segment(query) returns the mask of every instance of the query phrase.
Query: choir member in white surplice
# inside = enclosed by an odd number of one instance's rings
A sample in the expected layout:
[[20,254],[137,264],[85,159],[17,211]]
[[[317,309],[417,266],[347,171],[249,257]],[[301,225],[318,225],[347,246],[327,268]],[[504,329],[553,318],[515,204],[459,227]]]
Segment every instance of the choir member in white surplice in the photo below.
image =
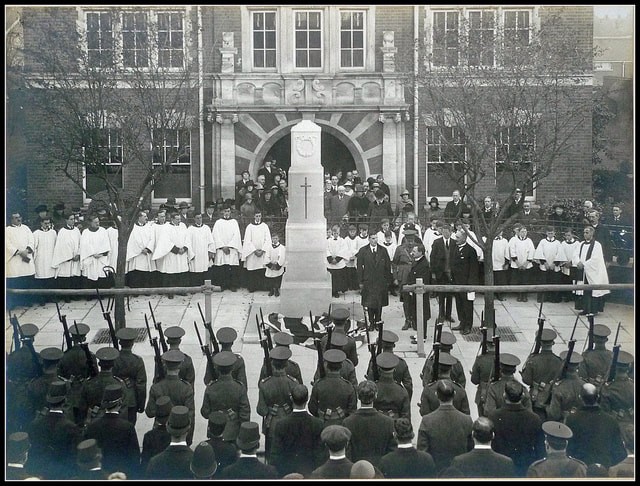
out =
[[349,248],[344,239],[340,237],[339,232],[340,229],[338,225],[333,225],[331,229],[331,236],[327,238],[326,243],[327,251],[326,249],[327,269],[331,275],[332,289],[332,296],[337,298],[340,292],[344,292],[348,290],[348,283],[346,269],[346,263],[349,259],[351,255]]
[[194,255],[189,236],[186,226],[180,220],[180,214],[177,212],[170,214],[170,223],[164,231],[160,232],[153,254],[153,259],[156,263],[158,271],[161,273],[161,278],[164,287],[184,287],[189,285],[188,279],[189,277],[189,261]]
[[108,265],[113,270],[110,270],[108,280],[108,286],[112,288],[115,284],[115,273],[117,268],[118,248],[119,231],[116,226],[114,222],[110,222],[104,226],[107,233],[109,239],[110,251],[108,257]]
[[[545,230],[547,238],[540,240],[534,254],[534,258],[539,264],[539,284],[556,285],[561,284],[561,267],[565,260],[564,252],[560,241],[555,238],[555,230],[553,226],[548,226]],[[546,302],[557,303],[561,301],[561,296],[559,292],[554,291],[550,292],[538,293],[538,302],[541,302],[543,295]]]
[[103,271],[104,267],[109,265],[110,242],[106,230],[100,226],[100,219],[96,214],[89,217],[89,226],[81,233],[80,244],[80,257],[81,271],[83,278],[85,288],[106,288],[107,284],[107,279]]
[[[34,238],[34,258],[36,287],[45,289],[54,288],[55,276],[55,270],[52,266],[54,249],[57,238],[57,234],[53,228],[50,216],[45,216],[40,223],[41,227],[33,232]],[[42,296],[39,300],[42,304],[50,298],[46,296]]]
[[[11,213],[11,224],[5,229],[5,268],[6,284],[8,288],[31,288],[34,284],[33,279],[35,272],[35,268],[33,258],[34,238],[31,229],[26,225],[22,224],[22,217],[18,211]],[[27,296],[12,295],[8,301],[9,307],[21,305],[29,303],[32,300]]]
[[[168,217],[166,209],[160,209],[157,214],[155,221],[151,222],[153,237],[153,247],[151,252],[155,251],[156,242],[159,241],[161,234],[169,230],[170,224],[167,220]],[[157,262],[154,260],[152,252],[150,266],[151,270],[151,287],[162,287],[163,285],[162,273],[158,269]]]
[[269,296],[274,296],[278,297],[280,294],[280,289],[283,275],[285,271],[286,261],[286,249],[284,245],[280,244],[279,236],[276,232],[272,236],[272,245],[267,251],[268,261],[266,265],[265,276],[265,280],[266,286],[269,290]]
[[[81,288],[80,243],[81,234],[79,229],[75,225],[75,218],[74,214],[70,213],[65,216],[64,221],[65,225],[59,229],[53,254],[52,261],[52,266],[55,271],[55,287],[63,289],[68,289]],[[70,301],[70,297],[65,297],[65,301]]]
[[189,260],[190,285],[194,286],[203,285],[205,278],[210,266],[214,250],[214,243],[211,229],[207,225],[203,224],[203,216],[201,212],[194,215],[194,224],[188,228],[191,247],[195,256]]
[[242,244],[239,225],[236,219],[231,218],[231,205],[225,205],[222,212],[222,218],[217,220],[213,225],[212,234],[215,249],[214,268],[214,274],[212,280],[221,286],[223,290],[228,289],[236,291],[239,284],[240,256],[242,249]]
[[262,220],[262,212],[257,208],[254,217],[254,222],[248,225],[245,231],[242,253],[242,258],[245,263],[245,267],[247,271],[247,287],[250,292],[264,289],[264,276],[267,260],[266,250],[271,246],[271,235],[269,227]]
[[148,223],[148,217],[146,211],[139,211],[138,219],[131,231],[127,245],[126,264],[126,281],[128,286],[132,288],[147,288],[152,286],[151,272],[155,269],[152,260],[152,256],[154,245],[154,227]]

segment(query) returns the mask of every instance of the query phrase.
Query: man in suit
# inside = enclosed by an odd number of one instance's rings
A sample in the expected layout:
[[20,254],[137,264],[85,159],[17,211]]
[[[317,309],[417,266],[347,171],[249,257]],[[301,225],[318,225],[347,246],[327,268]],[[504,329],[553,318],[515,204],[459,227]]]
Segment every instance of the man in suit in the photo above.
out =
[[265,177],[265,187],[271,187],[274,181],[274,177],[276,172],[272,165],[275,161],[269,158],[264,161],[263,167],[259,169],[257,175],[261,177],[261,175]]
[[143,437],[142,451],[140,457],[140,470],[145,472],[151,458],[165,450],[171,444],[171,436],[167,430],[166,426],[173,405],[169,396],[163,395],[156,400],[156,415],[154,419],[153,428],[145,433]]
[[445,207],[444,214],[445,221],[450,224],[450,223],[454,223],[457,219],[461,217],[462,213],[468,211],[469,209],[464,202],[461,201],[460,191],[456,189],[452,193],[452,200],[447,203]]
[[388,305],[388,289],[391,278],[391,266],[389,256],[386,250],[379,248],[376,234],[369,234],[369,245],[361,248],[357,254],[357,268],[359,283],[361,291],[361,305],[367,309],[370,326],[377,328],[378,323],[382,320],[382,308]]
[[523,192],[521,188],[515,188],[513,197],[507,204],[504,215],[505,219],[509,218],[514,215],[518,215],[522,212],[523,202],[524,204]]
[[232,464],[226,467],[220,475],[220,479],[275,479],[279,476],[274,466],[265,464],[257,459],[257,452],[260,441],[259,425],[255,422],[243,422],[240,427],[240,431],[236,440],[236,444],[240,452],[238,459]]
[[[477,253],[471,246],[467,244],[467,236],[465,231],[459,231],[456,236],[457,240],[457,246],[453,253],[451,260],[451,271],[453,283],[459,285],[477,285],[479,282],[479,267]],[[451,328],[451,330],[460,330],[462,335],[470,334],[473,326],[473,300],[475,297],[475,292],[459,292],[455,294],[456,302],[456,308],[460,322],[458,326]]]
[[350,196],[345,195],[345,187],[341,184],[337,189],[337,194],[333,195],[329,200],[329,219],[328,223],[333,225],[340,223],[344,215],[348,214],[349,210],[349,204]]
[[322,420],[313,416],[305,409],[309,398],[309,392],[305,385],[299,384],[294,387],[291,393],[293,405],[293,411],[290,415],[277,422],[274,430],[270,464],[276,467],[280,476],[295,472],[299,473],[307,477],[326,460],[326,452],[322,446],[321,435],[324,425]]
[[494,429],[492,421],[485,417],[480,417],[473,424],[472,432],[474,443],[474,449],[466,453],[456,456],[452,461],[451,466],[462,472],[465,477],[470,478],[510,478],[515,477],[514,465],[512,459],[506,456],[493,451],[491,448],[491,442],[494,436]]
[[314,470],[309,478],[313,479],[349,479],[353,462],[346,457],[346,449],[351,436],[350,430],[343,426],[339,425],[330,425],[321,432],[321,441],[325,444],[329,451],[329,459],[322,465]]
[[33,476],[30,471],[26,466],[30,445],[28,432],[16,432],[8,435],[6,446],[6,459],[5,480],[23,480]]
[[237,458],[237,451],[235,441],[224,441],[224,432],[228,419],[228,414],[221,411],[213,411],[208,419],[207,436],[208,438],[206,442],[211,446],[215,454],[217,466],[216,478],[220,477],[223,470],[229,465],[235,462]]
[[171,444],[162,452],[152,457],[146,470],[146,478],[163,480],[166,479],[194,479],[190,468],[193,451],[187,444],[186,439],[190,429],[193,416],[188,408],[180,405],[177,405],[172,408],[167,425],[167,430],[171,435]]
[[410,420],[403,418],[398,418],[394,424],[394,435],[398,443],[397,449],[383,456],[380,462],[380,469],[385,478],[393,479],[408,478],[420,479],[427,478],[434,478],[436,474],[435,464],[430,454],[423,451],[419,451],[412,445],[412,441],[414,434]]
[[[414,262],[412,266],[406,282],[407,285],[414,285],[419,277],[423,280],[423,284],[428,285],[431,283],[431,272],[429,262],[425,256],[425,248],[421,242],[413,245],[411,252]],[[410,292],[403,295],[403,304],[405,316],[411,322],[413,330],[417,330],[417,305],[423,306],[423,336],[427,336],[427,322],[431,315],[428,293],[423,293],[421,301],[419,303],[415,293]],[[412,337],[412,341],[417,342],[417,335]]]
[[[435,283],[439,285],[448,285],[452,283],[451,267],[451,263],[453,259],[453,253],[455,249],[455,242],[451,238],[451,227],[447,224],[440,222],[436,225],[437,231],[443,237],[437,238],[433,241],[430,256],[431,269],[435,277]],[[451,315],[453,298],[453,293],[441,293],[437,295],[439,308],[437,322],[449,321],[451,323],[455,322]]]

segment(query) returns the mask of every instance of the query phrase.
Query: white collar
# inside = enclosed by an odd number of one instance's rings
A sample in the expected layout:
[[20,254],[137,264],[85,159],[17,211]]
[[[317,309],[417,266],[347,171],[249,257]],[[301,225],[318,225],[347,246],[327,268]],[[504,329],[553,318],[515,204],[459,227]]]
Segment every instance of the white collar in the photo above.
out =
[[413,447],[412,443],[408,442],[410,443],[406,443],[400,444],[400,442],[397,446],[398,449],[403,448],[408,448],[406,449],[413,448]]
[[344,459],[346,458],[346,454],[336,455],[334,455],[330,453],[330,460],[339,460]]
[[246,458],[257,458],[257,457],[256,453],[250,454],[248,454],[240,452],[239,457],[241,458],[245,457]]
[[184,445],[186,446],[187,444],[186,439],[185,441],[173,442],[170,443],[171,446],[175,446]]
[[24,465],[20,463],[7,463],[7,466],[15,468],[24,468]]
[[475,444],[473,449],[490,450],[491,450],[491,445],[489,444]]

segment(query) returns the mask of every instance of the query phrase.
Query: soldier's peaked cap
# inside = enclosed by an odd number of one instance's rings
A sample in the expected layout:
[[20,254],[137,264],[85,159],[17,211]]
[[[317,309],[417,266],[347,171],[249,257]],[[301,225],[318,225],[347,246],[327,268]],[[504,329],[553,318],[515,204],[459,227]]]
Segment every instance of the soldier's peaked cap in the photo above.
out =
[[323,356],[325,361],[329,363],[343,363],[346,358],[346,354],[341,350],[331,349],[327,351],[326,350]]
[[398,365],[399,361],[398,357],[392,353],[385,352],[378,355],[376,359],[376,363],[380,368],[385,369],[393,369]]
[[440,353],[439,356],[439,363],[440,365],[449,366],[453,366],[457,361],[455,358],[448,353]]
[[331,336],[331,345],[337,346],[340,347],[345,346],[348,342],[347,336],[341,333],[335,332],[333,332]]
[[500,356],[500,364],[507,366],[510,366],[514,367],[518,366],[521,362],[521,360],[516,356],[512,354],[506,353],[501,353]]
[[116,332],[116,336],[119,340],[124,341],[133,341],[136,339],[137,335],[137,331],[131,328],[121,328]]
[[547,342],[554,341],[557,336],[557,333],[551,329],[544,328],[542,331],[540,340],[544,342]]
[[283,332],[278,332],[273,335],[273,340],[276,345],[283,346],[287,346],[292,345],[294,341],[293,336],[287,333]]
[[237,333],[234,328],[228,327],[224,327],[219,329],[216,335],[219,342],[224,344],[227,343],[233,343],[237,337]]
[[74,336],[83,337],[87,335],[90,330],[89,326],[83,323],[77,322],[79,323],[77,323],[73,325],[69,325],[69,330],[71,335]]
[[[578,353],[574,351],[575,352],[572,352],[569,364],[573,365],[580,364],[583,360],[583,358],[580,353]],[[565,360],[568,352],[567,350],[564,351],[560,353],[560,358],[564,360]]]
[[573,434],[570,428],[564,424],[560,422],[554,421],[547,421],[542,424],[542,428],[544,433],[549,436],[559,439],[567,440],[572,438]]
[[172,326],[167,328],[164,332],[164,334],[165,338],[170,339],[181,339],[185,334],[185,330],[182,328],[178,326]]
[[447,346],[451,346],[457,342],[456,338],[452,333],[445,331],[443,331],[441,335],[440,343]]
[[344,320],[348,319],[350,314],[348,309],[340,307],[332,309],[330,316],[332,320]]
[[611,334],[611,330],[607,326],[600,324],[596,324],[598,325],[594,325],[594,337],[597,337],[602,338],[607,337]]
[[633,363],[634,359],[633,355],[625,351],[621,350],[620,350],[618,355],[617,364],[623,366],[627,366]]
[[386,343],[394,343],[398,341],[399,339],[398,335],[391,331],[385,330],[383,330],[382,337],[382,341]]
[[227,351],[222,351],[213,356],[213,361],[214,365],[226,367],[227,366],[232,366],[236,362],[238,358],[234,353]]
[[119,351],[114,348],[108,347],[104,347],[96,351],[96,357],[99,361],[104,362],[112,362],[117,359],[119,355]]
[[49,347],[40,351],[40,356],[42,360],[49,361],[54,361],[52,362],[58,361],[62,358],[63,354],[62,350],[56,347]]
[[288,347],[284,346],[276,346],[270,351],[269,356],[270,358],[276,360],[287,360],[292,356],[292,351]]
[[22,325],[21,324],[20,328],[22,335],[27,338],[31,338],[35,336],[38,332],[39,331],[38,327],[34,324],[28,323],[26,323]]
[[185,358],[185,356],[181,351],[177,350],[169,350],[162,355],[162,359],[167,362],[167,364],[177,363],[181,363]]

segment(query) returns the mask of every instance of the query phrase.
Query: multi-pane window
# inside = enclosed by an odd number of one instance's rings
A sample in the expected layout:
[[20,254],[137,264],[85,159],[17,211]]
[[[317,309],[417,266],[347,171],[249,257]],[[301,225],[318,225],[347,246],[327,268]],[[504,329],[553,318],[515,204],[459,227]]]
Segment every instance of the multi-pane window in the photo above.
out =
[[465,161],[465,141],[464,132],[456,127],[427,127],[427,167],[428,175],[427,194],[439,197],[449,197],[454,189],[459,189],[464,184],[464,164],[459,163]]
[[530,12],[526,10],[519,10],[515,11],[506,11],[504,14],[504,42],[506,54],[505,64],[513,63],[520,50],[525,46],[529,45],[531,29],[530,20]]
[[298,68],[322,68],[322,16],[320,11],[297,11],[295,14],[295,66]]
[[433,56],[432,62],[434,66],[457,66],[459,62],[459,13],[451,11],[434,12],[433,29],[433,48],[432,52]]
[[114,43],[113,20],[111,12],[91,12],[87,14],[87,47],[88,61],[91,66],[100,67],[108,67],[113,63],[114,57]]
[[531,172],[533,168],[532,158],[535,145],[535,135],[533,129],[528,126],[512,126],[501,128],[497,133],[495,142],[496,181],[498,192],[511,192],[515,186],[525,187],[525,195],[529,196],[533,195],[532,189],[525,182],[530,179]]
[[126,67],[148,67],[149,56],[148,49],[148,38],[147,13],[124,13],[122,19],[122,35],[123,65]]
[[276,67],[276,12],[252,12],[253,38],[253,67],[258,68],[271,68]]
[[364,12],[360,11],[341,11],[341,20],[340,41],[341,67],[364,67]]
[[106,190],[106,186],[105,179],[111,183],[118,187],[122,187],[122,170],[123,152],[122,135],[120,129],[110,128],[97,128],[87,133],[87,137],[84,144],[83,151],[85,162],[85,187],[88,195],[90,196],[99,192]]
[[493,66],[495,55],[495,12],[492,10],[481,10],[479,11],[473,11],[469,12],[469,56],[468,61],[470,65],[477,66]]
[[157,14],[157,21],[158,63],[160,67],[183,67],[184,57],[184,37],[183,14],[178,12],[163,12]]
[[172,196],[178,198],[191,198],[191,134],[189,129],[166,129],[162,130],[155,130],[153,134],[153,166],[164,165],[164,174],[154,185],[154,198],[166,198]]

